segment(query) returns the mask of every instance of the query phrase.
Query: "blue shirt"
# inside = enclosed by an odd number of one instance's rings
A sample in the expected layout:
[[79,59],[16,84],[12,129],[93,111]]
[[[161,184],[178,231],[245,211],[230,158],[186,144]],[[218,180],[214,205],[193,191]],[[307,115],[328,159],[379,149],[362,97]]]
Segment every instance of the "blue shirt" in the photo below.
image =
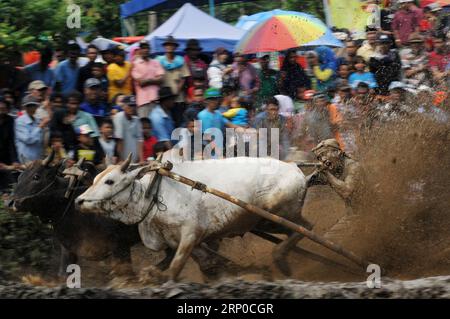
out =
[[88,103],[90,102],[85,101],[80,105],[80,109],[83,111],[88,113],[96,117],[104,117],[108,115],[106,106],[103,102],[102,104],[101,102],[95,105]]
[[55,75],[53,70],[49,68],[42,70],[39,62],[36,62],[25,67],[24,70],[29,76],[32,82],[33,81],[39,80],[44,82],[46,86],[50,87],[50,88],[54,86],[55,82]]
[[172,132],[175,128],[173,119],[164,111],[160,105],[157,105],[151,113],[149,117],[152,123],[153,131],[158,141],[171,141]]
[[15,139],[18,157],[19,161],[23,164],[27,162],[40,159],[42,155],[43,147],[43,132],[39,125],[39,120],[36,118],[32,119],[26,112],[22,116],[18,117],[15,121]]
[[213,111],[215,112],[210,112],[209,110],[205,109],[199,113],[197,117],[202,123],[202,132],[204,133],[207,129],[212,128],[217,128],[223,131],[224,131],[225,125],[229,123],[229,121],[217,110]]
[[61,93],[66,94],[73,90],[77,89],[79,70],[80,68],[78,64],[74,67],[68,60],[64,60],[64,61],[58,64],[55,70],[55,77],[56,77],[55,81],[61,83]]
[[364,82],[368,84],[370,89],[377,88],[378,86],[376,80],[373,73],[369,72],[366,72],[361,74],[354,72],[356,73],[351,74],[349,78],[349,85],[353,87],[351,88],[356,88],[357,86],[360,82]]

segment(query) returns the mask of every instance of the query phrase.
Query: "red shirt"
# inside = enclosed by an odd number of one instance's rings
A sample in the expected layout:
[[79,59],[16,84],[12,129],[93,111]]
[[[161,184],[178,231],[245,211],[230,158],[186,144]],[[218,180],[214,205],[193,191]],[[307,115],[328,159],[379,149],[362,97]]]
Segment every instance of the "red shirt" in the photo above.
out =
[[154,152],[153,148],[157,141],[156,137],[152,136],[144,140],[143,146],[143,150],[144,158],[145,160],[150,157],[154,157]]
[[434,51],[429,54],[429,66],[437,68],[440,72],[444,72],[446,68],[446,67],[450,61],[450,55],[442,55]]

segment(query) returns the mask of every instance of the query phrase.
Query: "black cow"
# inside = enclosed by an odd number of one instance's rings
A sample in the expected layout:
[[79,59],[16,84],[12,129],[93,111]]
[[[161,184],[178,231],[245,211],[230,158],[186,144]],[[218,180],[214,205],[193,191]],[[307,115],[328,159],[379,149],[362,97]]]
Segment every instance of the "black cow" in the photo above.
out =
[[53,227],[55,236],[61,245],[61,259],[59,273],[62,277],[66,272],[66,268],[68,264],[76,263],[79,257],[95,260],[102,260],[110,256],[113,258],[113,272],[118,275],[131,275],[131,256],[130,249],[132,245],[140,242],[137,226],[133,225],[129,226],[113,220],[90,214],[82,214],[74,207],[74,199],[85,191],[89,185],[77,185],[69,198],[64,197],[69,185],[69,180],[62,175],[63,164],[51,165],[54,154],[52,154],[43,161],[35,161],[20,175],[12,197],[12,204],[16,210],[31,213],[38,216],[43,222],[50,223]]

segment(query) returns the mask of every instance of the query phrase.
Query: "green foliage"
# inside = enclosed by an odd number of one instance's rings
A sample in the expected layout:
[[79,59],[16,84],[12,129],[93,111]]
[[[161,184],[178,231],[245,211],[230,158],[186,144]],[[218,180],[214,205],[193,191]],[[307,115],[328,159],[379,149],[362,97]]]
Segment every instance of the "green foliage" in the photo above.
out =
[[[81,33],[89,35],[88,40],[98,35],[109,38],[121,35],[120,12],[119,6],[125,0],[35,0],[31,1],[17,0],[0,0],[0,55],[10,54],[14,51],[23,51],[31,49],[37,49],[48,44],[48,40],[58,46],[74,38]],[[217,6],[216,11],[217,17],[229,23],[235,23],[241,15],[248,15],[263,11],[272,10],[277,8],[307,12],[323,18],[323,0],[284,0],[280,1],[266,0],[258,1],[226,4]],[[79,5],[81,10],[81,29],[69,29],[66,25],[68,15],[67,6],[72,3]],[[148,19],[147,14],[143,13],[135,17],[138,34],[146,34]],[[158,19],[161,24],[172,15],[175,10],[158,11]],[[209,12],[208,6],[202,6],[203,11]]]
[[48,270],[53,249],[52,231],[49,226],[42,224],[37,217],[27,213],[11,213],[3,209],[0,200],[0,270],[7,275],[12,276],[19,274],[21,270],[32,268],[36,270]]

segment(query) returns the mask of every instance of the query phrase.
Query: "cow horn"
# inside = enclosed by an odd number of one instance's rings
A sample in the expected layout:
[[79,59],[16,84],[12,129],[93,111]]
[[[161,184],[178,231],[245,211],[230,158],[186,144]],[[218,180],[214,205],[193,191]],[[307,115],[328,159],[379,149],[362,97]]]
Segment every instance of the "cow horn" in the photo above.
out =
[[128,168],[131,162],[132,157],[132,153],[130,153],[125,161],[122,163],[120,168],[122,172],[125,172]]
[[81,168],[81,167],[83,164],[85,160],[85,158],[83,157],[81,157],[76,164],[77,167],[80,168]]
[[49,155],[42,161],[42,165],[46,167],[48,167],[53,160],[54,160],[55,156],[55,151],[56,150],[52,149]]

